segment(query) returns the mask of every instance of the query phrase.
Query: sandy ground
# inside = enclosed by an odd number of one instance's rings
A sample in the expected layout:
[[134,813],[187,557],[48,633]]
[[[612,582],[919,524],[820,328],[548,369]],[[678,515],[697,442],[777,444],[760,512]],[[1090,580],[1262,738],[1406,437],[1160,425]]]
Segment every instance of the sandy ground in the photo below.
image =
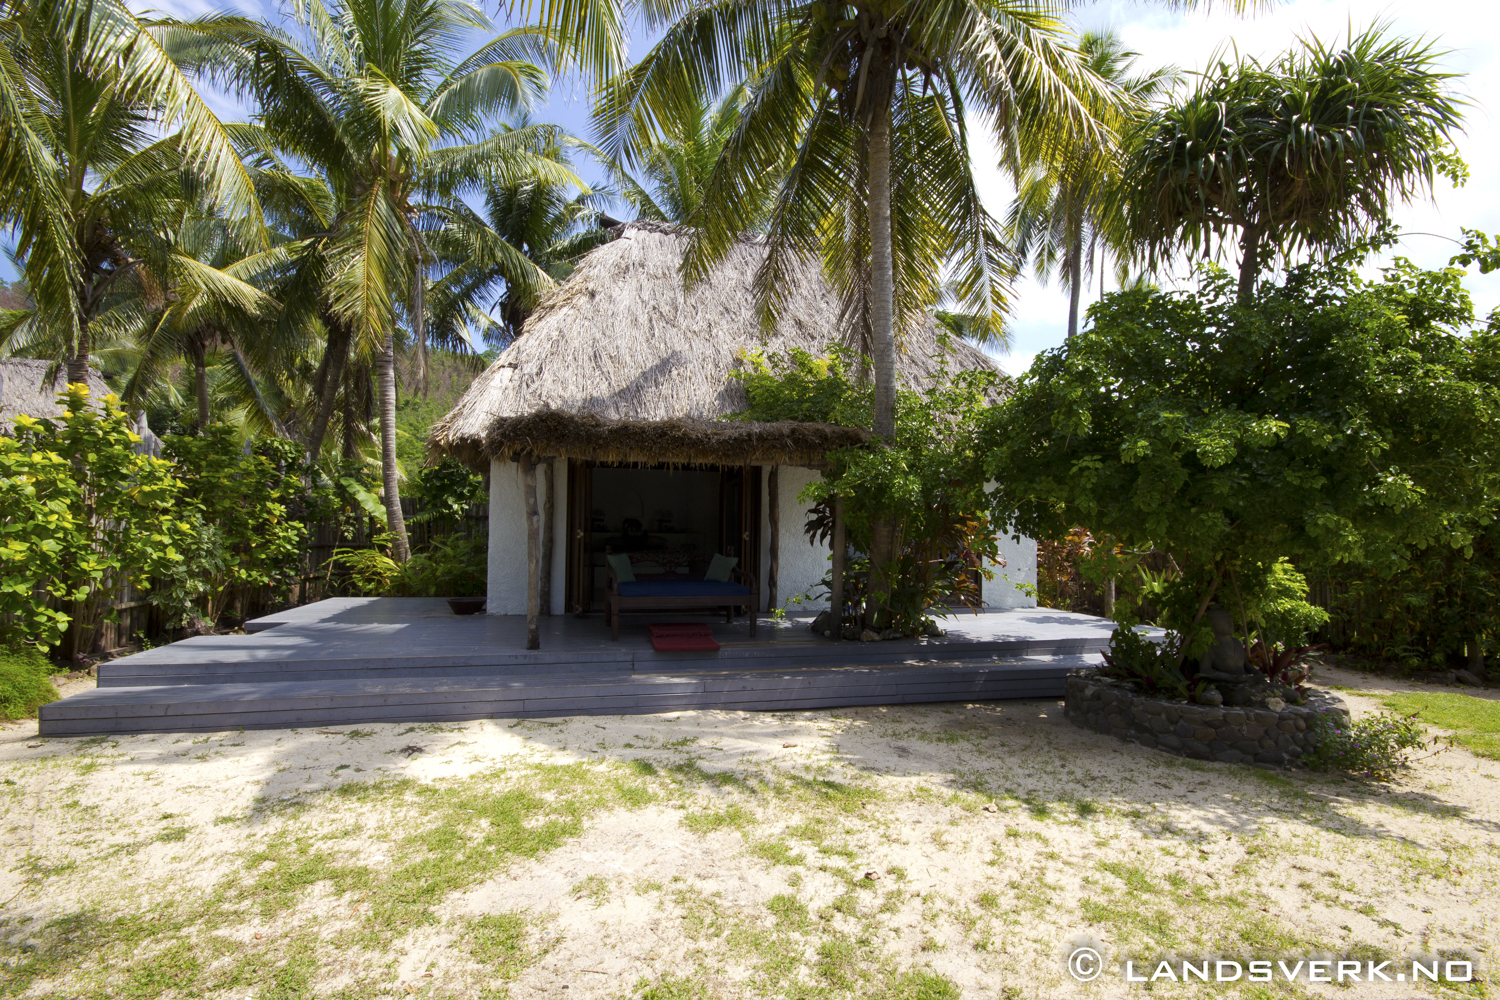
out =
[[[1372,961],[1393,977],[1415,957],[1473,961],[1484,980],[1500,936],[1500,764],[1454,748],[1420,760],[1399,781],[1381,787],[1311,774],[1185,761],[1068,726],[1055,700],[768,714],[706,712],[610,717],[39,740],[34,721],[0,728],[0,996],[646,997],[1118,997],[1148,988],[1122,979],[1126,959],[1138,974],[1206,959],[1362,962],[1359,984],[1321,985],[1275,972],[1271,983],[1149,983],[1153,995],[1490,996],[1493,986],[1362,982]],[[1415,687],[1325,668],[1318,680],[1338,687],[1357,715],[1379,707],[1358,691]],[[1081,946],[1100,952],[1105,972],[1086,984],[1069,975],[1065,960]]]

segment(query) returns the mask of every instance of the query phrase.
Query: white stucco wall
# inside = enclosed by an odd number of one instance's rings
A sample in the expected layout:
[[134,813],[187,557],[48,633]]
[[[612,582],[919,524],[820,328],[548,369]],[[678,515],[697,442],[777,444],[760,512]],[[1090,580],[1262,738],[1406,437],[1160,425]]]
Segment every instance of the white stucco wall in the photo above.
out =
[[[820,581],[828,570],[830,548],[825,545],[814,545],[808,539],[803,529],[810,505],[798,502],[797,496],[806,485],[820,475],[816,470],[792,466],[780,466],[778,474],[778,483],[780,540],[777,601],[791,614],[814,614],[826,608],[827,594],[822,592],[817,603],[786,604],[791,597],[805,593]],[[769,505],[763,497],[762,550],[761,565],[769,572]],[[764,490],[769,491],[769,476],[763,474]]]
[[[488,580],[486,612],[490,614],[526,614],[527,552],[524,497],[519,463],[498,460],[491,463],[489,510]],[[559,461],[557,471],[557,498],[554,511],[554,538],[551,610],[554,615],[564,613],[566,596],[566,512],[565,508],[567,464]],[[538,504],[540,513],[545,503],[547,478],[538,466]]]
[[526,543],[524,499],[519,465],[515,462],[494,460],[491,464],[490,490],[488,570],[486,613],[491,614],[524,614],[526,610]]
[[983,583],[983,595],[986,607],[994,609],[1029,608],[1036,606],[1036,598],[1016,588],[1015,584],[1020,583],[1034,588],[1036,583],[1037,546],[1034,540],[1024,537],[1017,539],[1010,536],[1000,536],[999,549],[1005,565],[993,562],[987,566],[995,576]]
[[[1036,584],[1037,548],[1034,540],[1023,536],[1019,538],[1003,535],[999,539],[999,551],[1004,564],[990,561],[987,566],[995,576],[983,584],[983,594],[986,608],[1000,609],[1036,607],[1036,598],[1016,588],[1018,583],[1034,589]],[[986,492],[992,492],[999,486],[994,481],[986,485]]]

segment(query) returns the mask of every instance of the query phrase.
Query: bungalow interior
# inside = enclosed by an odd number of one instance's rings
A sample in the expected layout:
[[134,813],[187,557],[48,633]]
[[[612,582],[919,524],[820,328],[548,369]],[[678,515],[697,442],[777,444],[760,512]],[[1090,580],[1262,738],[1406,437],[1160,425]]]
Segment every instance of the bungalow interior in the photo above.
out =
[[[829,570],[829,548],[811,543],[803,531],[808,507],[796,498],[819,471],[801,466],[632,465],[562,459],[552,464],[554,480],[549,482],[546,463],[538,466],[538,504],[545,511],[549,487],[552,492],[551,565],[542,574],[550,579],[550,614],[598,612],[603,608],[606,551],[631,553],[639,571],[700,576],[715,553],[738,558],[742,568],[759,579],[763,613],[784,606],[794,615],[800,608],[792,599],[813,590]],[[526,610],[525,506],[520,465],[511,461],[494,461],[491,466],[488,613],[524,614]],[[982,584],[985,606],[996,609],[1034,606],[1034,600],[1015,584],[1035,581],[1035,545],[1029,541],[1004,539],[1002,564],[990,565],[995,578]],[[826,593],[818,600],[800,607],[812,614],[826,606]]]

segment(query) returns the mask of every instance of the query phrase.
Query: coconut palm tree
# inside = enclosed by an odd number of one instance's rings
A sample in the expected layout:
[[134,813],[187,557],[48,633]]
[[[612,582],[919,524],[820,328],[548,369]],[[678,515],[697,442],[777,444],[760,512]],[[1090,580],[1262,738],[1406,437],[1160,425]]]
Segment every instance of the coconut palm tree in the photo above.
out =
[[1121,199],[1128,212],[1131,233],[1155,263],[1176,252],[1221,252],[1232,239],[1240,246],[1239,298],[1249,302],[1265,256],[1305,247],[1327,249],[1357,238],[1385,220],[1393,201],[1407,201],[1430,188],[1435,173],[1442,172],[1452,133],[1460,126],[1463,103],[1446,86],[1454,74],[1438,71],[1439,52],[1426,40],[1390,37],[1387,26],[1376,24],[1336,47],[1311,37],[1266,66],[1250,58],[1219,59],[1183,99],[1149,116],[1141,125],[1124,167]]
[[247,219],[251,238],[258,238],[260,210],[230,127],[218,120],[161,43],[162,24],[138,20],[119,0],[10,0],[0,12],[0,219],[16,232],[16,250],[36,308],[27,322],[15,325],[11,335],[65,356],[69,381],[86,382],[94,320],[132,295],[158,308],[173,277],[193,273],[206,292],[225,292],[244,306],[259,300],[257,293],[241,283],[217,280],[175,246],[170,224],[186,206],[213,207],[227,216]]
[[[1081,291],[1097,250],[1120,258],[1131,250],[1119,214],[1108,212],[1112,202],[1109,193],[1120,177],[1120,148],[1114,143],[1097,143],[1087,139],[1050,157],[1034,156],[1036,164],[1019,180],[1017,197],[1006,215],[1005,228],[1019,261],[1030,262],[1039,279],[1045,282],[1055,268],[1069,291],[1068,338],[1077,334]],[[1163,68],[1141,75],[1130,75],[1139,53],[1126,50],[1116,33],[1089,31],[1080,36],[1078,51],[1085,65],[1124,99],[1122,107],[1144,113],[1146,104],[1160,96],[1178,75],[1175,69]]]
[[[610,237],[600,220],[609,193],[547,177],[534,176],[487,183],[478,208],[457,200],[435,210],[444,225],[428,234],[429,243],[445,272],[431,287],[431,329],[443,332],[450,344],[461,342],[460,329],[477,330],[491,346],[504,347],[520,335],[525,318],[535,306],[538,286],[510,282],[514,267],[510,252],[517,251],[556,283],[567,278],[579,257]],[[552,126],[533,127],[536,154],[571,169],[574,149],[596,155],[596,149]],[[485,299],[493,301],[495,316],[478,306]],[[517,124],[523,128],[530,124],[524,117]]]
[[127,403],[138,403],[170,377],[170,365],[181,359],[192,373],[191,397],[196,401],[197,425],[200,434],[212,418],[210,370],[222,368],[218,381],[231,404],[244,410],[246,425],[262,433],[283,431],[280,408],[262,393],[262,383],[275,380],[265,369],[266,362],[277,358],[278,351],[268,350],[275,342],[277,303],[266,291],[275,286],[271,278],[283,255],[272,252],[247,253],[245,227],[217,217],[185,211],[174,229],[178,252],[202,264],[211,279],[232,280],[256,291],[251,308],[243,308],[207,286],[198,271],[188,272],[172,286],[166,307],[158,312],[135,309],[142,320],[134,334],[138,350],[122,396]]
[[[443,221],[437,209],[481,190],[486,182],[510,182],[533,176],[577,183],[573,171],[534,152],[534,129],[485,133],[491,116],[525,109],[546,89],[547,75],[536,63],[555,60],[549,34],[526,27],[502,33],[465,57],[458,49],[463,38],[492,27],[479,8],[458,0],[306,0],[294,7],[298,36],[239,17],[195,21],[178,39],[184,57],[224,75],[236,92],[254,99],[267,140],[277,151],[308,166],[334,194],[329,229],[315,240],[307,287],[315,287],[330,323],[330,341],[347,336],[351,351],[367,350],[374,356],[379,396],[384,497],[395,559],[405,560],[408,546],[399,500],[395,415],[395,353],[398,326],[404,321],[420,363],[427,341],[425,297],[435,259],[426,235]],[[526,288],[546,286],[551,278],[511,247],[509,281]]]
[[749,96],[749,88],[742,84],[732,87],[717,103],[706,99],[705,95],[693,94],[691,103],[663,125],[661,136],[644,135],[635,156],[641,167],[634,174],[619,163],[612,164],[613,179],[621,198],[635,210],[638,217],[666,222],[686,223],[699,207],[705,185],[726,143],[735,128]]
[[[1106,135],[1096,111],[1112,106],[1108,86],[1077,60],[1052,9],[1010,0],[777,0],[706,5],[670,0],[647,8],[648,23],[666,34],[643,58],[604,89],[594,119],[605,152],[634,167],[664,123],[685,117],[692,107],[747,80],[750,96],[705,185],[700,205],[689,220],[696,231],[684,264],[689,280],[700,280],[769,206],[766,259],[756,279],[766,322],[777,321],[784,291],[801,260],[818,256],[845,297],[851,332],[873,357],[873,431],[884,439],[893,435],[898,332],[925,319],[938,301],[946,271],[955,283],[961,312],[978,318],[975,334],[999,338],[1012,263],[996,222],[983,205],[974,181],[968,126],[971,115],[996,134],[1004,157],[1019,167],[1018,122],[1028,122],[1033,143],[1048,150],[1077,135]],[[894,545],[894,525],[887,520],[874,526],[870,557],[878,579],[871,588],[871,616]]]

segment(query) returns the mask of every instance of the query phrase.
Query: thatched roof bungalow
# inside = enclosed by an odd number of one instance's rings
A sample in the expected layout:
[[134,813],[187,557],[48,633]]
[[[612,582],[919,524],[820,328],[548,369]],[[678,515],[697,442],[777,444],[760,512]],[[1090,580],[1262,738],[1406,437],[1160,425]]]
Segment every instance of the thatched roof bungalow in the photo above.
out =
[[[671,227],[637,221],[623,225],[617,238],[591,252],[527,319],[522,336],[490,366],[432,431],[430,448],[491,472],[489,613],[519,613],[525,609],[525,479],[522,462],[542,461],[539,508],[553,510],[540,567],[543,613],[594,607],[603,579],[603,552],[640,546],[667,551],[669,560],[724,552],[760,576],[765,603],[773,607],[813,585],[827,569],[827,550],[810,545],[802,534],[803,508],[795,499],[829,451],[864,441],[867,432],[852,428],[800,422],[757,423],[722,419],[748,407],[744,389],[732,375],[749,349],[778,353],[800,348],[819,356],[840,337],[842,304],[814,264],[802,273],[776,330],[763,332],[751,286],[765,249],[755,242],[741,242],[705,281],[685,290],[679,273],[687,238]],[[965,343],[940,344],[934,324],[907,338],[898,362],[901,377],[918,383],[939,366],[941,351],[949,368],[994,368],[993,360]],[[1006,573],[1016,583],[1034,580],[1034,546],[1022,546]],[[1006,607],[1028,603],[1020,590],[996,580],[993,603]]]
[[[66,368],[56,361],[21,358],[2,358],[0,362],[0,434],[10,434],[14,425],[14,417],[23,414],[37,419],[62,417],[66,412],[58,396],[67,386]],[[149,428],[145,415],[143,411],[135,416],[135,431],[141,438],[135,451],[159,457],[161,453],[161,442]],[[90,368],[87,382],[91,399],[97,403],[112,392],[97,369]]]
[[[23,414],[37,419],[61,417],[65,412],[57,396],[67,387],[66,368],[54,361],[23,358],[2,358],[0,362],[0,433],[9,433],[17,416]],[[97,371],[90,368],[88,385],[92,399],[101,399],[111,391]]]

